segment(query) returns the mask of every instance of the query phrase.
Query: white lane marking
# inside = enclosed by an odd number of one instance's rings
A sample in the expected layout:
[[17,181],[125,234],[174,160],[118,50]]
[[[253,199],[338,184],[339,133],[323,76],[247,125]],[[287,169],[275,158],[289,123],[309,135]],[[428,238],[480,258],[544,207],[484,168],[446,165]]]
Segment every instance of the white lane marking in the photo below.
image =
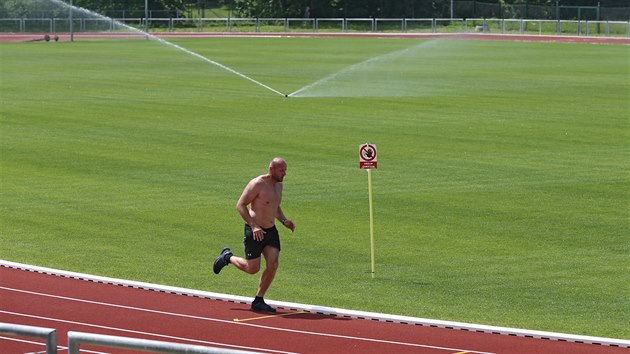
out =
[[205,317],[183,314],[136,307],[95,301],[56,295],[47,294],[12,288],[4,287],[0,286],[0,289],[40,296],[72,301],[132,310],[159,314],[163,315],[180,317],[242,326],[246,326],[264,329],[286,332],[319,336],[345,339],[370,342],[406,346],[417,347],[458,352],[465,351],[470,353],[483,354],[495,354],[493,353],[476,351],[457,348],[453,348],[412,343],[386,340],[372,338],[351,336],[317,332],[291,329],[287,328],[267,326],[249,323],[237,322],[230,320],[225,320],[209,317]]
[[112,327],[93,324],[62,319],[14,312],[1,310],[0,313],[3,313],[11,315],[37,319],[83,326],[109,330],[156,337],[172,340],[178,340],[199,343],[209,345],[227,347],[250,350],[251,351],[255,351],[270,352],[284,354],[299,354],[297,353],[273,350],[269,349],[248,347],[216,342],[199,340],[195,339],[180,337],[159,334],[147,332],[131,330],[122,328]]

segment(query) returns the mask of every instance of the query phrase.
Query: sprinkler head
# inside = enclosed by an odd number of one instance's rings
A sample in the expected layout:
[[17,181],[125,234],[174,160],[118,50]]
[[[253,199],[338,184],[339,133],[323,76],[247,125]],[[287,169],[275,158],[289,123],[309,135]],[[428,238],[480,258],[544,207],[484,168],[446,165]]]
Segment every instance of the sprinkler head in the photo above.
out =
[[289,97],[288,94],[285,94],[285,98],[288,98]]

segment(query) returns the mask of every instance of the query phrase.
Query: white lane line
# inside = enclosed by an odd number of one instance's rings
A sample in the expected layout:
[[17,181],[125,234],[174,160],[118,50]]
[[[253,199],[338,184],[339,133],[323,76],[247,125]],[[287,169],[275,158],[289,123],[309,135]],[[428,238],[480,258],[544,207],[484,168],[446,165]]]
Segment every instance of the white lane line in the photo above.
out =
[[291,329],[287,328],[266,326],[257,324],[239,322],[235,322],[231,320],[225,320],[209,317],[204,317],[156,310],[115,304],[55,295],[41,293],[24,290],[5,287],[0,286],[0,288],[9,291],[17,292],[46,297],[91,304],[152,313],[163,315],[180,317],[206,321],[223,323],[232,325],[245,326],[278,331],[318,336],[370,342],[377,343],[416,347],[458,352],[467,352],[475,354],[493,354],[493,353],[469,350],[465,349],[436,346],[429,345],[378,339],[372,338],[351,336]]
[[121,328],[105,326],[88,323],[74,321],[50,317],[40,316],[1,310],[0,313],[3,313],[11,315],[36,319],[70,324],[96,328],[134,334],[136,334],[157,337],[172,340],[176,340],[192,342],[207,345],[226,347],[242,349],[251,351],[270,352],[284,354],[297,354],[299,353],[281,351],[268,349],[234,345],[224,343],[200,340],[188,338],[165,335],[154,333],[132,330]]

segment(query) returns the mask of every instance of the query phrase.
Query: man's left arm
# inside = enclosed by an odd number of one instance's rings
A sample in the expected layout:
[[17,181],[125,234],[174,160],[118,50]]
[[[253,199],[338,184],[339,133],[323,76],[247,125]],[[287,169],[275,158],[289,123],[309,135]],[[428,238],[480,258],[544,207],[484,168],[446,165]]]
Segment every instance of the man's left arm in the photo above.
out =
[[281,207],[279,205],[276,213],[276,217],[282,224],[293,232],[295,229],[295,225],[292,221],[287,219],[284,214]]

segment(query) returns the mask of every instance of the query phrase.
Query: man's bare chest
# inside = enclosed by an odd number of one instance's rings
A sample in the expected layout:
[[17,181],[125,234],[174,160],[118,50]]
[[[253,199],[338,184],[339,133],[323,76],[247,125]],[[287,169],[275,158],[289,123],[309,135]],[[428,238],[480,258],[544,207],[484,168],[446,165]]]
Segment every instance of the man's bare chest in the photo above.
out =
[[281,192],[270,186],[271,187],[266,187],[261,190],[257,198],[257,202],[262,205],[272,207],[276,207],[279,205],[281,198]]

